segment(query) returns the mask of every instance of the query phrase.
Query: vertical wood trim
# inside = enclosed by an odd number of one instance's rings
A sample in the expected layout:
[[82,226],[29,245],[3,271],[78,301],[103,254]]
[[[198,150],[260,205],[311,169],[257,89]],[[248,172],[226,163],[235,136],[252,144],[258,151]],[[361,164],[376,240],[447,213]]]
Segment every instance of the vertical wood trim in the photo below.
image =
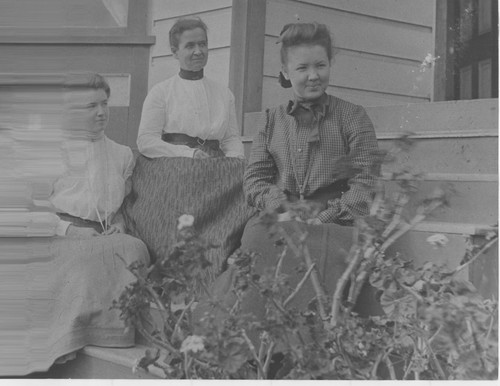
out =
[[455,55],[453,50],[456,31],[455,20],[455,0],[436,0],[436,9],[435,42],[435,56],[440,58],[436,61],[434,71],[434,96],[432,101],[442,101],[454,99],[454,65]]
[[264,53],[264,41],[266,10],[266,0],[233,0],[232,7],[231,44],[229,75],[229,87],[232,91],[235,97],[236,113],[243,132],[243,115],[247,112],[260,111],[262,106],[263,63]]
[[129,0],[128,12],[127,29],[127,35],[148,35],[148,10],[150,6],[149,1],[147,2],[146,7],[144,0]]

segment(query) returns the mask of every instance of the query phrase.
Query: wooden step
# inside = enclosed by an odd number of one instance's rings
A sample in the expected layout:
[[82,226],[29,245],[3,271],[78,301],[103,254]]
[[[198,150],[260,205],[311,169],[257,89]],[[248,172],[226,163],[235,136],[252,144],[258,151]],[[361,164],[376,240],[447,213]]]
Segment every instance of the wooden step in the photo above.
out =
[[150,366],[149,374],[142,370],[132,371],[137,360],[143,356],[147,347],[143,345],[136,345],[135,347],[127,348],[109,348],[93,346],[88,346],[78,351],[76,359],[68,361],[64,364],[56,365],[52,366],[48,372],[41,375],[37,375],[37,378],[58,378],[87,379],[155,379],[164,378],[163,373],[160,369]]

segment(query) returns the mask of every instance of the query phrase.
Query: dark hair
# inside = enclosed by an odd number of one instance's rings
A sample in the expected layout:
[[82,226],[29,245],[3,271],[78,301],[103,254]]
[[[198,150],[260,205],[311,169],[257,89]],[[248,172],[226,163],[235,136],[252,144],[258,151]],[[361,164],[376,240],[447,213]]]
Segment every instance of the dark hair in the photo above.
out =
[[109,85],[106,80],[103,76],[97,73],[89,72],[83,72],[81,73],[73,73],[67,74],[65,79],[64,86],[65,88],[74,89],[94,89],[98,90],[100,89],[104,90],[108,98],[110,97],[110,89]]
[[208,28],[204,22],[200,18],[196,17],[196,18],[191,17],[189,18],[184,18],[178,19],[172,27],[169,32],[169,39],[171,50],[174,54],[177,50],[179,45],[179,40],[182,33],[187,30],[192,30],[197,28],[201,28],[205,33],[207,35]]
[[332,39],[329,29],[325,24],[321,24],[314,22],[310,23],[291,23],[284,26],[280,34],[278,41],[281,45],[281,49],[280,53],[281,57],[281,62],[284,66],[287,62],[288,49],[291,47],[305,44],[310,45],[318,45],[325,48],[329,61],[331,61],[333,57]]

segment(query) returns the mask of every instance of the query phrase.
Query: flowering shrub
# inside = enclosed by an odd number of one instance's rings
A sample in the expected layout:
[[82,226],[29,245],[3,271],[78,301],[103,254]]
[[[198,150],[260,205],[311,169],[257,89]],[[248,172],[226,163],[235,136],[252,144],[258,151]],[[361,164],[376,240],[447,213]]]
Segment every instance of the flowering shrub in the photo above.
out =
[[[461,379],[496,379],[498,368],[497,301],[482,298],[471,284],[462,278],[461,272],[498,241],[497,231],[488,234],[484,245],[475,245],[470,241],[464,258],[457,268],[450,270],[434,263],[416,266],[399,255],[387,255],[387,248],[437,208],[448,203],[448,188],[439,189],[412,211],[407,206],[417,188],[415,175],[404,169],[376,179],[373,202],[368,216],[357,219],[354,229],[354,243],[347,257],[348,266],[340,278],[333,293],[326,293],[319,281],[314,261],[306,246],[307,232],[297,224],[315,218],[319,207],[302,202],[290,203],[287,208],[295,225],[293,232],[287,233],[277,220],[277,212],[264,212],[261,217],[271,232],[280,236],[283,251],[293,251],[299,259],[297,270],[303,277],[295,286],[291,286],[281,267],[286,252],[281,253],[274,268],[261,275],[255,273],[253,267],[258,256],[248,251],[237,251],[228,261],[237,268],[234,290],[237,301],[230,309],[212,296],[202,279],[202,273],[210,263],[205,256],[206,251],[214,246],[197,236],[193,228],[194,219],[186,214],[179,219],[178,243],[150,268],[134,264],[128,267],[138,280],[126,288],[114,305],[127,323],[134,325],[157,351],[148,350],[135,366],[135,371],[148,371],[149,366],[161,367],[166,378],[211,379]],[[362,287],[367,282],[378,291],[383,315],[362,317],[353,310]],[[241,312],[241,301],[249,289],[258,290],[266,309],[265,317],[259,319]],[[207,313],[196,327],[192,319],[193,309],[202,297],[227,315],[222,321]],[[375,172],[382,162],[397,162],[398,155],[413,145],[410,137],[402,137],[391,152],[376,154],[379,164],[372,167]],[[308,280],[312,282],[316,294],[306,309],[296,309],[290,305]],[[426,240],[437,248],[445,248],[448,241],[444,235],[436,235]],[[383,190],[384,178],[397,182],[398,190],[390,196]],[[346,157],[340,169],[343,173],[356,172]],[[155,304],[160,317],[159,324],[151,317],[151,304]]]

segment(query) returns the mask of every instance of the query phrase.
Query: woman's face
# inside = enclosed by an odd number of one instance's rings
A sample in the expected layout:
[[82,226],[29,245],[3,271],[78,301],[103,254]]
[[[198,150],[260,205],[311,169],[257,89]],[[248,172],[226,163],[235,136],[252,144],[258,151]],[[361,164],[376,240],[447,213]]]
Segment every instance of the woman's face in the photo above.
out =
[[313,100],[319,98],[326,90],[329,84],[330,70],[331,65],[326,52],[325,48],[319,45],[300,45],[288,48],[287,53],[287,63],[282,68],[285,78],[290,80],[295,96],[300,100]]
[[72,90],[68,93],[67,100],[70,130],[85,131],[89,133],[96,134],[103,132],[108,123],[109,115],[108,98],[104,89],[85,89],[83,90]]
[[181,68],[190,71],[198,71],[204,68],[207,63],[208,57],[208,46],[206,32],[201,28],[197,28],[185,31],[180,35],[178,47],[174,54],[174,56],[179,62]]

